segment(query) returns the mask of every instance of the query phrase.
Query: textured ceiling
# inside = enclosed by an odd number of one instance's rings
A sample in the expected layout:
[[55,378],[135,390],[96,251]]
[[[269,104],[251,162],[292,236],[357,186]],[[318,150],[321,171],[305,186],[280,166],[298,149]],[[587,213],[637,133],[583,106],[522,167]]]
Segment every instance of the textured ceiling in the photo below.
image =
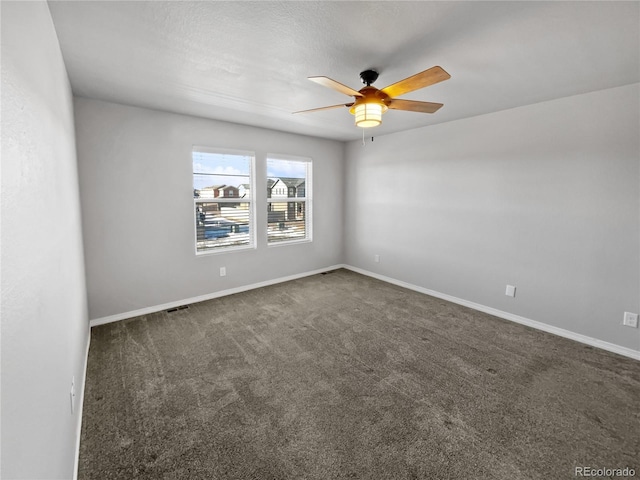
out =
[[379,70],[378,89],[438,64],[451,74],[451,80],[408,94],[401,98],[444,103],[444,107],[433,115],[395,111],[385,113],[382,126],[366,130],[367,137],[405,130],[640,81],[640,2],[271,2],[49,1],[49,5],[75,95],[340,140],[356,139],[363,135],[346,108],[292,116],[293,111],[349,102],[351,98],[306,80],[308,76],[324,75],[360,90],[359,72],[370,67]]

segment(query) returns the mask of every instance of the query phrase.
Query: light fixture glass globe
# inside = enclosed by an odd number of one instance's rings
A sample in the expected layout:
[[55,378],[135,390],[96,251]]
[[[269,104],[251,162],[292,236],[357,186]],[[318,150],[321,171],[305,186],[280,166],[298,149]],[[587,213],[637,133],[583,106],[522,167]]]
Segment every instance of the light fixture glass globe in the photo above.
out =
[[355,122],[356,126],[364,128],[374,127],[380,125],[382,120],[383,105],[378,103],[362,103],[355,106]]

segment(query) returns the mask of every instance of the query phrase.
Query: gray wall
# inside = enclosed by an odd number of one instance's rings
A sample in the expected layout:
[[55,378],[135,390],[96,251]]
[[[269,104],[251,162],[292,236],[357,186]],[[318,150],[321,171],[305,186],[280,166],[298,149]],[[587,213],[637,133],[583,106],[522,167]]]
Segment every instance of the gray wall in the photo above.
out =
[[[87,271],[87,283],[90,318],[97,319],[327,267],[342,262],[343,144],[338,142],[81,98],[75,100],[76,130]],[[193,145],[256,151],[257,178],[257,250],[201,256],[194,255],[193,194],[191,151]],[[284,246],[266,247],[266,230],[259,227],[266,224],[266,157],[267,152],[304,156],[313,158],[313,242]],[[227,277],[218,276],[221,265],[227,268]]]
[[[345,237],[346,263],[378,274],[636,350],[640,350],[640,331],[622,326],[623,311],[640,312],[639,205],[639,85],[635,84],[375,138],[373,143],[350,142],[347,147]],[[517,285],[516,298],[505,297],[505,284]],[[380,263],[374,263],[374,254],[380,254]]]
[[1,348],[2,376],[1,431],[2,479],[69,479],[73,477],[79,422],[79,410],[71,414],[70,396],[71,378],[75,376],[78,405],[83,387],[83,376],[89,332],[86,299],[74,135],[72,94],[46,2],[1,2],[2,83],[1,114],[2,122],[1,261],[2,265]]

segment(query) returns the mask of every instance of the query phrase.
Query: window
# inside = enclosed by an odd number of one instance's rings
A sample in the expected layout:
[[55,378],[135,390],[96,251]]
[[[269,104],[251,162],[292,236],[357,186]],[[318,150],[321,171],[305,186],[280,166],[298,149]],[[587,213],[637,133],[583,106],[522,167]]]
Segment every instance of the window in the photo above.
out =
[[[254,154],[249,152],[237,152],[223,151],[201,147],[194,147],[192,154],[196,247],[197,254],[225,251],[233,249],[254,247],[254,207],[251,195],[253,182]],[[240,190],[244,193],[240,199]]]
[[269,155],[267,159],[267,208],[268,212],[267,239],[269,246],[285,242],[311,240],[311,176],[312,164],[311,159]]

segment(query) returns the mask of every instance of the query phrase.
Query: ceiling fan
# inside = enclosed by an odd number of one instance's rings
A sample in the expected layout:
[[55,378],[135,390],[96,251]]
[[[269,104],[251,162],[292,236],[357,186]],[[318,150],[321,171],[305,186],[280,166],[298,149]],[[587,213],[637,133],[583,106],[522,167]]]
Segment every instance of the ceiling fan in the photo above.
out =
[[444,105],[440,103],[436,103],[398,99],[396,97],[440,82],[449,79],[450,75],[438,65],[429,69],[399,81],[382,89],[371,86],[376,80],[379,74],[374,70],[366,70],[360,73],[361,80],[366,86],[357,91],[330,78],[323,76],[307,77],[312,81],[355,98],[354,102],[323,107],[300,111],[292,113],[306,113],[342,107],[348,107],[350,113],[355,116],[355,125],[365,128],[379,126],[382,121],[382,114],[389,109],[401,110],[425,113],[434,113]]

